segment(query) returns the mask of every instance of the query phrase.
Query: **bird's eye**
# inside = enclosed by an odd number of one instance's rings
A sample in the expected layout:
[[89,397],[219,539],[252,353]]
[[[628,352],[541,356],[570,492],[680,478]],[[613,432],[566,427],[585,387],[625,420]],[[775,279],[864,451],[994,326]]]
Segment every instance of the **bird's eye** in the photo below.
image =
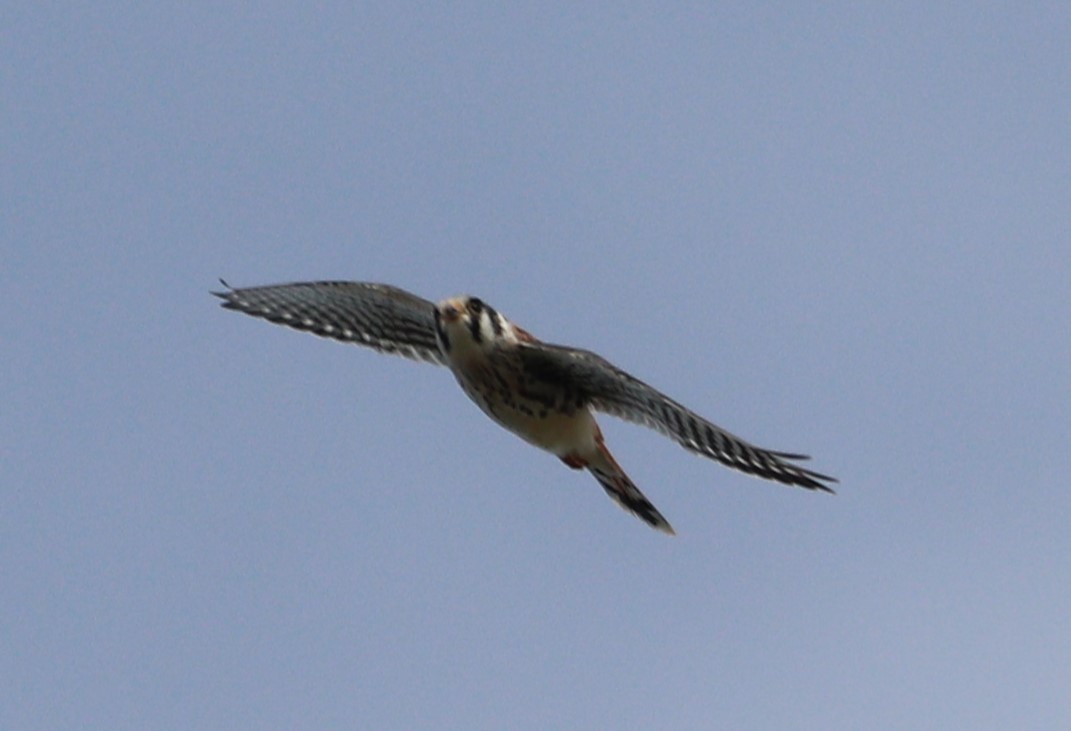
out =
[[478,298],[473,297],[468,300],[468,308],[471,313],[475,314],[479,314],[484,308],[484,303]]

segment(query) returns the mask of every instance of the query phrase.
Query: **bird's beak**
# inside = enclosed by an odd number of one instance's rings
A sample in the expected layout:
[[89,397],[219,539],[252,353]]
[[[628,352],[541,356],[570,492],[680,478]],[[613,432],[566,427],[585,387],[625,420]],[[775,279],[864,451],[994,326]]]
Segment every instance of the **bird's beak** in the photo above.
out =
[[453,303],[446,303],[440,309],[443,320],[448,324],[457,321],[461,313],[459,309]]

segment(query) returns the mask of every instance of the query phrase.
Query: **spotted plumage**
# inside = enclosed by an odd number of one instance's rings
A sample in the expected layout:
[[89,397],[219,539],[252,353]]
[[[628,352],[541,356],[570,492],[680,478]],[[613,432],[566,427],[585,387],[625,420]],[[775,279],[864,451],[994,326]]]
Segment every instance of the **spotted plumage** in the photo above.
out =
[[754,476],[828,493],[836,479],[794,464],[806,455],[762,449],[730,433],[590,351],[544,343],[511,322],[479,298],[467,296],[447,299],[436,304],[391,285],[351,282],[311,282],[247,288],[230,288],[214,294],[223,299],[223,307],[315,334],[449,367],[462,389],[492,420],[534,445],[555,454],[570,468],[588,470],[613,500],[655,528],[673,534],[671,526],[619,466],[607,448],[593,412],[599,411],[656,429],[689,450]]

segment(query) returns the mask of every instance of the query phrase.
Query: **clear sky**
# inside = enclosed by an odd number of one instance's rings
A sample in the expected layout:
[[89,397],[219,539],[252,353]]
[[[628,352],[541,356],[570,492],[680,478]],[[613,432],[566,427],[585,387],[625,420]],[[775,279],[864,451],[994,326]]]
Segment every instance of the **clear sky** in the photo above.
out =
[[[0,321],[0,724],[3,729],[987,729],[1071,727],[1071,225],[1071,12],[1066,3],[663,4],[514,4],[45,3],[17,2],[0,11],[0,286],[6,315]],[[473,292],[543,339],[591,348],[736,433],[766,447],[805,452],[842,482],[833,497],[754,480],[689,454],[652,431],[603,417],[602,426],[619,461],[680,533],[669,539],[614,507],[594,481],[492,425],[465,397],[445,370],[311,337],[222,310],[208,293],[221,275],[237,286],[324,278],[392,282],[432,299]]]

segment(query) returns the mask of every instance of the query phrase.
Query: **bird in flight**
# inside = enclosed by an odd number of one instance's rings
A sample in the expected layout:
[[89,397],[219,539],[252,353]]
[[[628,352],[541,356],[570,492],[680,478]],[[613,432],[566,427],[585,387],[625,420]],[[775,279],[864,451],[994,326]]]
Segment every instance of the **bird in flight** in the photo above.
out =
[[808,456],[760,448],[737,437],[592,352],[541,341],[474,296],[459,296],[434,303],[391,285],[358,282],[328,281],[234,288],[221,279],[226,291],[212,293],[221,298],[223,307],[314,334],[448,367],[465,393],[495,422],[532,444],[554,454],[571,469],[587,469],[616,503],[653,527],[672,536],[673,528],[626,474],[608,450],[593,412],[601,412],[656,429],[686,449],[748,474],[812,490],[831,492],[836,479],[796,465]]

